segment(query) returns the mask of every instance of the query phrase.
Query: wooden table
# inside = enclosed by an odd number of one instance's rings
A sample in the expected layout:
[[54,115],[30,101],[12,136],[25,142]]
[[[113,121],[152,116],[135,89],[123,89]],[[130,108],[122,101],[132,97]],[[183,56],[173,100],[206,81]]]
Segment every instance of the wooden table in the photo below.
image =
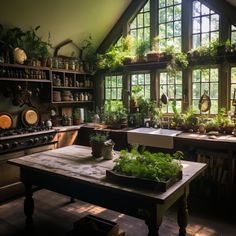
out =
[[172,186],[167,191],[162,193],[144,189],[135,189],[110,182],[106,179],[105,174],[106,169],[111,169],[114,164],[112,160],[94,159],[91,156],[91,149],[88,147],[73,145],[58,149],[30,155],[8,161],[9,163],[20,167],[21,173],[21,179],[25,186],[25,193],[24,210],[26,217],[26,225],[30,226],[33,222],[33,217],[34,203],[32,195],[32,185],[34,185],[63,194],[97,205],[126,214],[145,220],[149,230],[149,236],[157,236],[159,227],[161,224],[164,212],[174,203],[178,200],[179,206],[177,219],[180,228],[179,235],[186,235],[186,229],[188,218],[187,199],[190,182],[194,179],[206,168],[206,164],[183,161],[183,178]]

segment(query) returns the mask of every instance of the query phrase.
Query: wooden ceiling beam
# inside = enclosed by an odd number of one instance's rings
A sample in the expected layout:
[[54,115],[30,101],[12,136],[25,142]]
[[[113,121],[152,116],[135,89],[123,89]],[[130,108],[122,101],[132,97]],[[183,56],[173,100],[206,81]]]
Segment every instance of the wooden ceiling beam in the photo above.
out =
[[202,3],[206,5],[213,10],[219,14],[224,16],[224,17],[229,19],[230,23],[231,23],[236,26],[236,7],[235,7],[224,0],[201,0]]
[[128,7],[111,30],[103,41],[98,48],[97,51],[98,52],[102,53],[103,52],[111,45],[118,40],[121,35],[122,35],[124,26],[135,16],[144,5],[147,1],[148,0],[132,0],[132,1]]

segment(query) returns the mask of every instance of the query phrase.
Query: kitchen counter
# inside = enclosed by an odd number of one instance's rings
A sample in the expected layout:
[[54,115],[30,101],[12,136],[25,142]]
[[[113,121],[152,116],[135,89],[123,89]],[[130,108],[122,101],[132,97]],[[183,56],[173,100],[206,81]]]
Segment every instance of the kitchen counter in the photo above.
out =
[[222,134],[218,135],[211,135],[192,133],[181,133],[181,134],[175,137],[174,136],[174,140],[175,148],[178,148],[180,146],[186,146],[191,147],[204,148],[218,150],[236,150],[236,138],[232,135],[226,135]]
[[52,129],[57,130],[55,131],[61,132],[73,130],[77,130],[81,128],[84,124],[80,124],[82,125],[78,125],[66,126],[62,126],[52,127]]

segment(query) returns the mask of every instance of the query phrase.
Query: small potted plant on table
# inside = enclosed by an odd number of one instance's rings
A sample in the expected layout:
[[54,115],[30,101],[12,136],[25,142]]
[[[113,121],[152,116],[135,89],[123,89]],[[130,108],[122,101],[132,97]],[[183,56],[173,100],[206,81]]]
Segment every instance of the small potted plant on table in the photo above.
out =
[[98,133],[94,133],[96,134],[91,135],[90,139],[90,143],[92,150],[92,155],[94,158],[98,158],[102,156],[103,154],[104,143],[107,139],[107,134]]

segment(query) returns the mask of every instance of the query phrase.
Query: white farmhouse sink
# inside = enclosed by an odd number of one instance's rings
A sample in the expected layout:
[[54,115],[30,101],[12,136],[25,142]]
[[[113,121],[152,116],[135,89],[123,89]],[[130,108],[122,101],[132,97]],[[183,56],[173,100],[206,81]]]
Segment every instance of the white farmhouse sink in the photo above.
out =
[[133,144],[137,144],[146,146],[164,148],[169,149],[173,149],[174,147],[174,136],[180,135],[179,134],[183,131],[170,130],[166,129],[142,128],[136,128],[138,129],[134,129],[127,132],[128,143]]

